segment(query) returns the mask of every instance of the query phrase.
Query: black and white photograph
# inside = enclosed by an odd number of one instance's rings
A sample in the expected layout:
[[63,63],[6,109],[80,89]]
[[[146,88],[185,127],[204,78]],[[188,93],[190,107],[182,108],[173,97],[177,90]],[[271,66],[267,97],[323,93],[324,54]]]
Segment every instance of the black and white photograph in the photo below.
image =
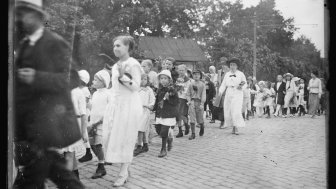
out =
[[129,189],[321,189],[329,188],[328,178],[329,84],[329,3],[325,0],[9,0],[8,19],[8,112],[7,189],[108,189],[112,188]]

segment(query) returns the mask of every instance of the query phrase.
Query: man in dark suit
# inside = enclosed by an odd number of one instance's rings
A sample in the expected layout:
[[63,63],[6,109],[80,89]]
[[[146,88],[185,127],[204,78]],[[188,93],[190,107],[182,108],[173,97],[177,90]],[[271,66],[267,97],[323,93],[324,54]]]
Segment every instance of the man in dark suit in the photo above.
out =
[[277,82],[274,86],[275,94],[275,100],[277,105],[276,110],[276,112],[274,114],[275,117],[278,116],[279,113],[281,114],[283,112],[279,110],[283,107],[284,103],[284,99],[286,92],[286,84],[287,83],[283,82],[283,78],[282,75],[278,75],[277,78]]
[[[66,161],[62,154],[58,154],[58,149],[65,147],[78,141],[81,137],[79,128],[70,95],[70,81],[78,81],[78,76],[71,64],[71,51],[69,46],[63,38],[47,30],[43,26],[47,14],[42,10],[42,0],[18,0],[16,3],[16,29],[25,36],[19,46],[16,54],[14,67],[16,71],[14,78],[15,91],[15,120],[14,133],[15,155],[15,163],[19,170],[13,188],[38,189],[44,188],[46,178],[50,178],[59,188],[85,188],[72,171],[68,170],[66,166]],[[77,83],[73,83],[75,87]]]

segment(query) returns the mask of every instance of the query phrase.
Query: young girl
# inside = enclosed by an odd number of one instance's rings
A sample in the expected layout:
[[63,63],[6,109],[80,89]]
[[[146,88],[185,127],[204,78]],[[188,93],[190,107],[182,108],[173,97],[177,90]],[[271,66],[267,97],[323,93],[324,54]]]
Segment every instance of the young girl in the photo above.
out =
[[296,77],[295,76],[292,80],[294,83],[294,93],[296,94],[294,94],[292,99],[289,104],[290,110],[290,115],[291,117],[295,117],[297,112],[298,104],[299,93],[298,95],[299,87],[299,82],[300,78]]
[[[137,147],[134,151],[134,156],[136,156],[140,154],[141,153],[149,151],[148,146],[148,140],[150,125],[150,111],[152,111],[155,103],[155,98],[154,93],[150,86],[149,77],[147,74],[142,74],[141,79],[141,87],[139,91],[141,98],[143,107],[142,120],[141,120],[139,129],[138,134],[138,140]],[[143,142],[143,147],[142,145]]]
[[266,118],[270,118],[271,117],[270,114],[273,113],[274,109],[273,108],[273,103],[274,105],[273,98],[275,93],[274,88],[272,92],[271,82],[270,84],[270,82],[266,82],[266,88],[264,89],[265,91],[265,95],[267,95],[263,98],[265,98],[265,104],[267,116]]
[[97,157],[99,162],[96,171],[96,173],[90,178],[95,179],[100,178],[107,174],[104,166],[105,162],[105,158],[102,146],[103,141],[102,140],[102,124],[105,111],[106,107],[109,102],[110,98],[110,94],[108,89],[110,82],[110,77],[109,73],[105,70],[101,70],[95,74],[94,79],[92,83],[92,87],[96,89],[92,96],[92,105],[91,116],[89,124],[90,125],[89,130],[89,134],[91,147],[93,151]]
[[256,113],[259,118],[262,117],[263,114],[264,102],[266,94],[265,93],[265,85],[264,81],[260,81],[258,84],[259,90],[257,90],[254,102],[254,107],[256,107]]
[[199,70],[197,70],[193,72],[193,77],[194,81],[192,81],[188,88],[187,93],[187,99],[189,107],[190,124],[192,133],[190,137],[189,136],[189,140],[195,139],[195,123],[197,122],[200,126],[200,130],[199,135],[203,137],[204,131],[204,122],[203,117],[204,111],[204,104],[206,100],[206,88],[205,83],[201,81],[202,77],[202,72]]
[[[87,131],[87,125],[86,104],[86,100],[84,94],[80,88],[79,86],[83,85],[80,82],[77,87],[71,90],[71,97],[75,112],[77,116],[78,125],[79,125],[82,134],[82,138],[84,142],[84,143],[88,142],[88,136],[86,135]],[[67,160],[68,164],[68,168],[74,172],[78,178],[79,180],[79,174],[77,164],[76,156],[76,152],[80,147],[82,145],[82,141],[79,141],[69,146],[62,149],[64,153],[65,159]]]
[[286,113],[287,114],[282,117],[286,118],[289,114],[291,118],[293,115],[291,111],[290,113],[290,107],[293,107],[293,104],[296,104],[297,99],[296,98],[296,90],[295,83],[293,79],[294,76],[292,74],[288,73],[287,73],[284,75],[286,79],[286,93],[284,101],[284,110]]
[[[90,80],[90,76],[88,72],[85,70],[79,70],[78,73],[81,81],[81,85],[79,87],[82,91],[85,97],[86,101],[86,114],[88,118],[89,119],[85,121],[89,121],[90,118],[89,118],[91,107],[91,94],[87,86]],[[86,147],[86,152],[84,156],[80,158],[79,159],[78,161],[82,163],[85,162],[92,160],[92,156],[93,158],[91,151],[89,141],[84,143],[85,149]],[[84,131],[86,136],[88,135],[87,132],[88,131]]]
[[157,133],[161,136],[162,140],[162,147],[159,155],[157,156],[160,158],[165,157],[167,154],[166,146],[168,141],[168,152],[172,147],[172,141],[173,143],[172,137],[168,139],[168,135],[176,124],[176,118],[178,115],[178,95],[175,89],[170,85],[172,81],[171,74],[169,70],[162,70],[158,75],[160,85],[158,91],[154,108],[156,112],[156,121],[155,126]]

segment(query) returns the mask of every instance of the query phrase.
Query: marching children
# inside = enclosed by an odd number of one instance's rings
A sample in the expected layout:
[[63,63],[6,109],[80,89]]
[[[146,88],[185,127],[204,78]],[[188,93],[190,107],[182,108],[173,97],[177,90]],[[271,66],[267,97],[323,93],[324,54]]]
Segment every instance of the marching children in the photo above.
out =
[[110,82],[110,77],[109,73],[105,70],[101,70],[95,74],[94,79],[92,83],[92,87],[96,89],[92,96],[92,106],[89,125],[89,134],[91,147],[94,153],[97,157],[99,162],[95,174],[90,178],[95,179],[100,178],[107,174],[104,166],[105,162],[105,158],[102,145],[103,141],[103,130],[102,126],[105,110],[110,98],[108,89]]
[[160,158],[167,156],[167,142],[168,144],[168,151],[172,150],[172,142],[173,142],[172,138],[168,138],[168,134],[172,132],[176,123],[176,118],[178,115],[177,107],[178,109],[178,95],[175,89],[171,84],[172,82],[172,78],[171,74],[169,70],[162,70],[158,75],[160,85],[158,91],[154,108],[156,112],[156,121],[155,125],[156,131],[162,138],[162,147],[159,155],[157,156]]
[[204,104],[206,100],[206,88],[205,84],[201,81],[202,77],[202,72],[199,70],[197,70],[193,72],[193,77],[194,81],[192,81],[188,88],[187,93],[187,97],[189,108],[189,112],[191,129],[192,133],[190,137],[189,136],[189,140],[195,139],[195,123],[197,122],[200,126],[200,130],[199,135],[203,137],[204,131],[204,125],[203,114]]
[[[148,139],[150,128],[150,114],[153,109],[155,102],[155,98],[154,93],[151,87],[150,88],[149,76],[146,74],[142,74],[141,77],[141,82],[140,87],[141,87],[139,91],[142,102],[143,107],[142,118],[139,129],[138,134],[138,138],[137,147],[134,151],[134,156],[136,156],[140,154],[141,153],[149,151],[148,146]],[[143,147],[142,145],[143,142]]]

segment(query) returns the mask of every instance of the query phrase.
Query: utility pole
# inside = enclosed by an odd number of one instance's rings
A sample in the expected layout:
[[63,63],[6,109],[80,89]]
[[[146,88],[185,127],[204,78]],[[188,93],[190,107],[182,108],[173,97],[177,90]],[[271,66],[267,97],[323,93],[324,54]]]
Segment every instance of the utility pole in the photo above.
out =
[[254,36],[253,51],[253,78],[256,78],[256,45],[257,39],[256,41],[257,23],[256,16],[256,12],[254,12]]

